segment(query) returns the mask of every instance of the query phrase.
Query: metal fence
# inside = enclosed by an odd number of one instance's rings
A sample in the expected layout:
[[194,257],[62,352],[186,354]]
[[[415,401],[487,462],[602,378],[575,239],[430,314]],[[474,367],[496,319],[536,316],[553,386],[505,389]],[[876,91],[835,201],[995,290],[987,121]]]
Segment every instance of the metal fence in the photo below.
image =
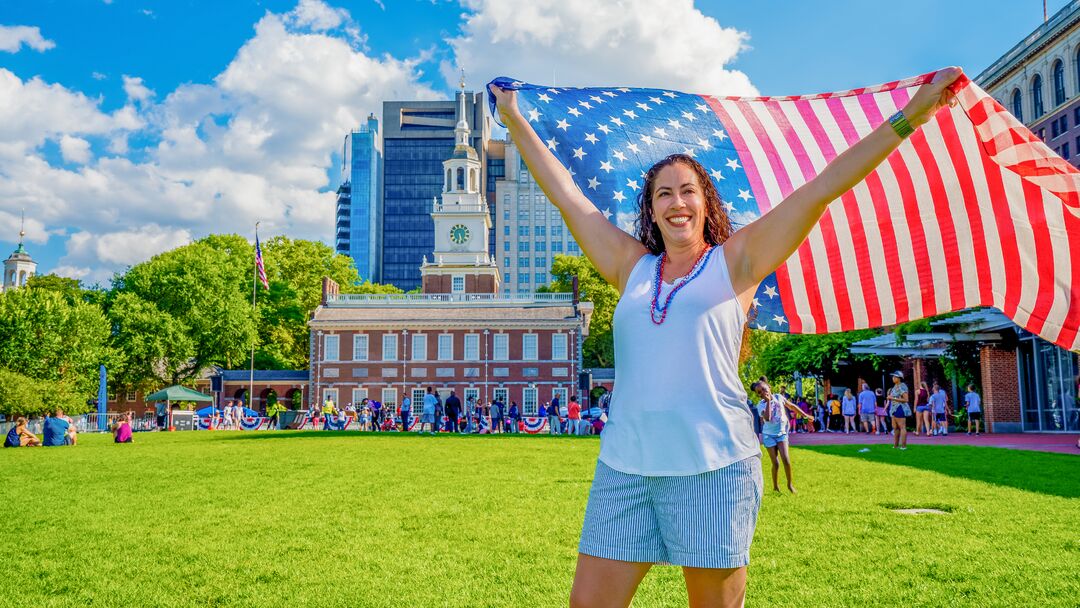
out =
[[[109,413],[103,414],[91,413],[70,417],[79,433],[88,432],[111,432],[122,414],[118,413]],[[141,417],[134,417],[131,422],[132,431],[148,431],[156,429],[156,422],[152,414],[146,414]],[[44,418],[36,418],[28,421],[27,428],[29,432],[39,435],[43,433]],[[15,425],[15,421],[11,419],[0,423],[0,436],[5,436]],[[103,427],[99,427],[101,420],[105,421]]]

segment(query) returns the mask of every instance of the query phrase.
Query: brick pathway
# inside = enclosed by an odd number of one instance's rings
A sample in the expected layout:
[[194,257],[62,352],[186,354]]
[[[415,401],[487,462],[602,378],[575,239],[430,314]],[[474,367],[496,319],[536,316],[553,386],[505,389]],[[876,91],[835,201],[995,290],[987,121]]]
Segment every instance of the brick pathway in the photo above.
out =
[[[1067,453],[1080,455],[1077,445],[1080,434],[1029,433],[1003,434],[983,434],[979,436],[969,436],[964,433],[951,433],[946,437],[936,436],[928,437],[915,435],[908,432],[908,445],[968,445]],[[893,436],[858,433],[845,434],[841,433],[801,433],[788,435],[792,446],[809,445],[862,444],[873,445],[891,445]]]

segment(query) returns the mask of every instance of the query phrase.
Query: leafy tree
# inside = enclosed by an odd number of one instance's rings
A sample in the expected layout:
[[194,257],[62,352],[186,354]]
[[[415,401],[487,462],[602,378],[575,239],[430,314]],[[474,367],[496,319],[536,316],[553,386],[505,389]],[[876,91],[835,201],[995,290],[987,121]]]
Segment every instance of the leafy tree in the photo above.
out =
[[99,364],[111,365],[116,359],[116,354],[109,348],[109,325],[99,306],[80,301],[69,301],[63,294],[43,289],[17,289],[0,294],[0,367],[37,381],[45,380],[59,383],[49,391],[63,390],[92,396],[97,384]]
[[794,372],[815,372],[834,373],[839,371],[838,361],[849,358],[864,359],[873,359],[872,355],[851,355],[850,346],[855,342],[879,335],[880,331],[873,329],[828,334],[786,334],[770,344],[760,352],[760,364],[768,376],[787,376]]
[[114,380],[122,386],[142,390],[166,384],[176,384],[183,380],[187,369],[195,355],[195,346],[185,323],[159,308],[155,303],[143,299],[137,294],[125,292],[116,296],[109,310],[109,317],[112,324],[114,344],[123,348],[124,356],[123,361],[113,373]]
[[[194,378],[206,367],[216,365],[231,368],[245,362],[256,334],[248,291],[243,287],[250,276],[244,270],[253,258],[253,248],[237,235],[213,235],[197,242],[160,254],[147,261],[132,267],[115,279],[110,310],[121,294],[131,294],[146,302],[152,302],[160,312],[171,317],[176,324],[171,326],[165,318],[144,307],[138,308],[142,321],[157,323],[159,327],[167,327],[174,335],[178,332],[186,334],[195,351],[186,363],[175,368],[172,375],[178,383]],[[138,352],[140,346],[132,342],[142,334],[133,329],[116,336],[116,346],[125,352]]]
[[594,309],[590,323],[589,334],[583,345],[584,367],[612,367],[614,363],[614,348],[612,328],[614,310],[619,298],[618,290],[604,280],[587,257],[581,256],[556,255],[551,268],[552,281],[548,287],[541,287],[538,292],[571,292],[573,277],[578,277],[579,293],[582,300],[593,302]]
[[85,294],[87,290],[83,289],[80,281],[76,279],[66,277],[62,277],[52,274],[45,275],[36,275],[32,276],[27,280],[26,288],[33,290],[41,290],[54,292],[63,296],[70,302],[81,301],[85,301]]

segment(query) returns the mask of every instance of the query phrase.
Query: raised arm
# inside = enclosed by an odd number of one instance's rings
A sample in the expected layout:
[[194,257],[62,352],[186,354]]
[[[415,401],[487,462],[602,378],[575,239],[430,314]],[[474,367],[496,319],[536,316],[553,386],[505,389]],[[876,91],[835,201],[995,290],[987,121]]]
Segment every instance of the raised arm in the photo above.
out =
[[[832,160],[821,173],[797,189],[763,216],[732,235],[725,249],[734,288],[744,306],[749,303],[759,283],[785,261],[802,243],[823,214],[828,205],[860,182],[892,153],[903,140],[888,122],[884,122],[868,135]],[[951,67],[938,71],[932,81],[922,86],[902,110],[912,128],[917,128],[931,119],[938,110],[950,102],[947,87],[963,74],[959,68]]]
[[519,111],[515,91],[507,90],[491,85],[501,120],[506,126],[528,168],[545,194],[560,211],[571,233],[603,278],[622,292],[629,274],[635,264],[646,251],[641,243],[609,221],[581,191],[574,182],[571,176],[541,140],[527,120]]

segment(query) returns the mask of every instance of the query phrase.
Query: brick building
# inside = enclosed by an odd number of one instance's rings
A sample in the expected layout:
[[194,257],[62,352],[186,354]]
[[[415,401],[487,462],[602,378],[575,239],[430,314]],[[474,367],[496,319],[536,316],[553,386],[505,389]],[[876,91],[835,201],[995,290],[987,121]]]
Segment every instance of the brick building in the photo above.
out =
[[502,293],[500,273],[489,246],[492,221],[482,188],[480,159],[468,141],[470,131],[463,108],[456,129],[456,144],[451,157],[443,162],[444,183],[440,200],[433,200],[430,212],[435,230],[433,257],[420,265],[422,294],[386,295],[340,294],[337,284],[325,278],[322,301],[309,320],[311,348],[310,395],[321,401],[332,399],[338,403],[357,403],[367,396],[396,407],[405,395],[418,403],[429,385],[445,396],[454,390],[463,402],[470,396],[486,403],[497,398],[521,405],[523,415],[534,415],[539,405],[558,396],[564,401],[575,394],[581,365],[581,346],[587,334],[593,304],[579,301],[576,294]]

